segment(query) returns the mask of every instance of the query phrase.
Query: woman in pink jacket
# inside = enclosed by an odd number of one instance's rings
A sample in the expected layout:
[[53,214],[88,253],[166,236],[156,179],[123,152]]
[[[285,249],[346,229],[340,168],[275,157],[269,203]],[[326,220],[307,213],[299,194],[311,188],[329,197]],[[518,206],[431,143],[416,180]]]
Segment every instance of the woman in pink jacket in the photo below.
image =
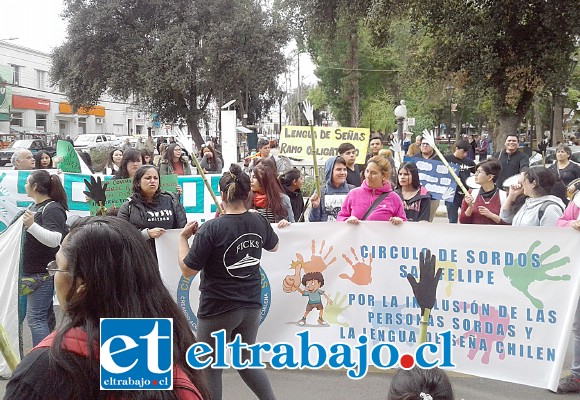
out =
[[[394,224],[397,225],[407,220],[402,202],[399,196],[393,192],[390,181],[391,167],[390,162],[382,150],[368,161],[365,173],[365,179],[360,187],[351,190],[348,194],[337,217],[337,221],[346,221],[347,223],[358,224],[361,220],[376,221],[389,221]],[[379,204],[371,210],[372,205],[378,198],[382,198]]]

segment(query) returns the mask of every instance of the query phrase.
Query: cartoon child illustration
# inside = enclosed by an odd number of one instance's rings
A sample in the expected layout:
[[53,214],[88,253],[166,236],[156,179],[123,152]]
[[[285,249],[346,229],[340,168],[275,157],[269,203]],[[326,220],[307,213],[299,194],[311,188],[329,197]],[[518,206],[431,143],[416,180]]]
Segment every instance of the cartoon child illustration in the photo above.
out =
[[302,283],[305,287],[305,291],[299,288],[295,289],[300,292],[302,296],[306,296],[309,298],[303,318],[297,324],[303,326],[306,324],[306,318],[311,311],[315,309],[319,310],[318,324],[324,326],[330,325],[323,319],[323,311],[322,296],[324,296],[327,300],[328,305],[332,305],[332,301],[321,288],[324,284],[324,278],[321,272],[311,272],[305,274],[302,278]]

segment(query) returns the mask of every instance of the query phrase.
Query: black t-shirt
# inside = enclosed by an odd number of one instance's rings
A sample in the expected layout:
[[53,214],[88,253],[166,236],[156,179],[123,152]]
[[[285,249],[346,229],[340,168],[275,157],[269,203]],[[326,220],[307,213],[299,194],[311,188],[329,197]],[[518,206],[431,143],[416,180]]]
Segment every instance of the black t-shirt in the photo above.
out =
[[559,169],[556,163],[550,166],[549,169],[552,172],[556,179],[560,179],[564,185],[564,186],[568,186],[572,181],[580,177],[580,166],[572,162],[571,161],[565,168]]
[[[24,275],[28,275],[42,273],[46,273],[47,264],[54,260],[59,248],[58,246],[53,248],[46,246],[39,241],[31,234],[26,231],[24,239],[23,264],[23,271]],[[34,216],[34,222],[47,230],[57,232],[64,234],[66,227],[66,212],[60,203],[51,200],[47,200],[33,206],[30,210],[37,213]]]
[[173,229],[175,226],[176,217],[173,208],[172,200],[170,196],[161,195],[159,198],[159,203],[155,205],[143,202],[141,204],[145,211],[145,221],[142,229],[145,228],[151,229],[156,228]]
[[[463,185],[467,187],[467,180],[471,174],[475,172],[475,162],[467,157],[460,159],[456,157],[452,154],[449,154],[444,157],[450,163],[457,164],[460,168],[459,177]],[[453,201],[454,204],[461,206],[464,195],[459,185],[456,189],[455,195]]]
[[361,176],[361,172],[360,168],[358,164],[354,164],[353,166],[354,170],[351,170],[351,169],[347,167],[347,183],[352,185],[356,187],[360,187],[362,183]]
[[247,212],[240,214],[227,214],[204,223],[195,236],[188,255],[184,258],[184,262],[188,267],[202,272],[201,277],[200,289],[201,293],[198,317],[209,317],[239,308],[254,307],[261,308],[261,284],[260,263],[262,249],[269,250],[273,249],[278,242],[278,237],[264,217],[254,212]]

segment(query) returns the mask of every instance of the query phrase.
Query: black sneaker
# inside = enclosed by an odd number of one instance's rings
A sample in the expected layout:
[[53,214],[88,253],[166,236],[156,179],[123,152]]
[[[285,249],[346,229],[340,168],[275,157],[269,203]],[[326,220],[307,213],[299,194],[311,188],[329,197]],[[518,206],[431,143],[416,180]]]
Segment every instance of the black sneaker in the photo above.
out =
[[580,393],[580,379],[574,375],[570,375],[566,377],[561,379],[560,379],[556,393],[562,394],[565,393],[572,393],[576,392]]

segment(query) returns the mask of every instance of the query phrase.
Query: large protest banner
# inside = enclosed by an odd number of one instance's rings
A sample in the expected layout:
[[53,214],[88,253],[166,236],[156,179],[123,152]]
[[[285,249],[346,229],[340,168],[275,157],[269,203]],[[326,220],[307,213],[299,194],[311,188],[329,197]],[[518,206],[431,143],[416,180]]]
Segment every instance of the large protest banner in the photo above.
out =
[[[362,335],[366,335],[370,345],[393,343],[401,353],[410,352],[417,346],[420,312],[406,277],[409,272],[418,278],[419,252],[429,248],[437,257],[437,267],[443,268],[443,275],[438,287],[436,305],[431,314],[428,339],[442,338],[436,334],[451,330],[452,335],[452,357],[457,372],[555,390],[560,375],[579,294],[580,262],[576,256],[580,235],[570,229],[556,228],[426,224],[406,223],[400,226],[377,222],[363,222],[357,226],[334,223],[294,224],[277,232],[280,238],[279,250],[275,253],[264,252],[262,259],[262,323],[258,341],[274,343],[286,342],[298,347],[297,333],[307,329],[312,341],[320,343],[328,350],[334,343],[345,343],[354,349]],[[171,231],[156,242],[162,276],[195,330],[197,321],[199,275],[193,279],[182,278],[177,263],[177,231]],[[305,272],[322,272],[325,282],[322,288],[333,301],[330,306],[323,297],[325,326],[317,324],[318,310],[311,312],[304,327],[297,324],[304,314],[307,300],[297,292],[285,293],[282,282],[289,275],[294,276],[297,268]]]
[[[33,171],[23,171],[7,170],[0,173],[0,232],[4,231],[19,211],[33,203],[32,199],[27,196],[24,188],[28,175]],[[189,220],[197,220],[202,222],[215,216],[216,207],[209,193],[204,186],[201,176],[195,175],[177,176],[177,183],[183,188],[182,201]],[[89,215],[90,206],[83,191],[87,189],[83,180],[90,180],[91,175],[87,174],[65,173],[60,172],[59,175],[68,198],[70,213],[85,216]],[[218,185],[221,175],[206,175],[219,199],[219,192]],[[175,182],[175,177],[164,177],[162,179],[162,185],[169,189]],[[128,197],[130,192],[120,190],[124,194],[120,197],[118,196],[108,205],[115,204],[120,205],[123,201],[122,196]],[[128,180],[120,183],[111,185],[110,190],[117,188],[128,187],[132,185]],[[105,176],[104,180],[109,180],[112,176]],[[47,170],[52,173],[57,173],[57,170]],[[102,175],[95,174],[96,177]]]
[[[338,156],[338,148],[340,144],[348,142],[354,145],[357,152],[356,164],[364,164],[369,143],[370,131],[368,128],[360,128],[340,127],[336,128],[322,127],[314,127],[316,147],[316,154],[318,159],[325,160],[333,156]],[[311,159],[313,154],[310,127],[306,126],[283,126],[280,136],[279,151],[279,155],[300,159]]]

